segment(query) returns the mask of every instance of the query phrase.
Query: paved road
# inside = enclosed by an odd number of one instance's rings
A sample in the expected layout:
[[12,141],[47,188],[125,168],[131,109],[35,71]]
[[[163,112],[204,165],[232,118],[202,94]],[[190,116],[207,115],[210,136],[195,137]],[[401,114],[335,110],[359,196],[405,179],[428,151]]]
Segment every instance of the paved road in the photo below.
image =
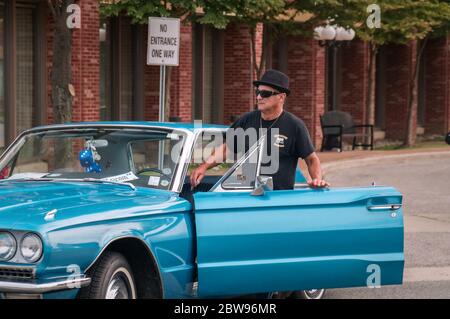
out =
[[450,298],[450,149],[449,152],[432,155],[424,155],[405,158],[398,158],[378,160],[370,160],[355,162],[348,167],[338,166],[324,166],[325,177],[335,186],[366,186],[375,181],[377,185],[388,185],[396,187],[404,196],[405,234],[405,267],[404,284],[400,286],[388,286],[377,289],[362,288],[340,289],[329,290],[325,298]]

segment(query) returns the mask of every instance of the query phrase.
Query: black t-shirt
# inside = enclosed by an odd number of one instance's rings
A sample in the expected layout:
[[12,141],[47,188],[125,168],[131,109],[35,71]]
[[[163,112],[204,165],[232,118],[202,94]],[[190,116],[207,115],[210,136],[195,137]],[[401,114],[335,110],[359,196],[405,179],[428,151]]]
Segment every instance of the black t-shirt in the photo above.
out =
[[[295,173],[299,157],[303,159],[315,151],[308,131],[303,121],[289,112],[285,111],[276,119],[270,121],[266,121],[261,118],[261,114],[259,110],[255,110],[244,115],[231,125],[230,129],[242,128],[244,131],[250,128],[255,129],[258,138],[267,132],[265,147],[263,154],[260,175],[272,176],[274,184],[274,189],[278,190],[287,189],[293,189],[295,182]],[[247,151],[254,142],[245,136],[240,136],[239,130],[234,133],[230,130],[227,133],[227,142],[228,146],[232,145],[232,148],[236,154],[240,150]],[[233,137],[233,144],[230,143],[230,137]],[[259,130],[262,124],[263,130]]]

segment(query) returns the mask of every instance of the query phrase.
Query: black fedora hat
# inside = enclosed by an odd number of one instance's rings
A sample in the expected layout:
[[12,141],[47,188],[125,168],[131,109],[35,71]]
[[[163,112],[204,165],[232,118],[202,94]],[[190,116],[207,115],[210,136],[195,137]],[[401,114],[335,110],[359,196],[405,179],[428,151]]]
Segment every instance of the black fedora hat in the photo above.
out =
[[262,85],[266,85],[274,88],[281,92],[285,93],[288,95],[290,94],[289,85],[289,77],[285,74],[277,70],[271,69],[265,72],[261,79],[257,81],[253,81],[253,84],[256,86]]

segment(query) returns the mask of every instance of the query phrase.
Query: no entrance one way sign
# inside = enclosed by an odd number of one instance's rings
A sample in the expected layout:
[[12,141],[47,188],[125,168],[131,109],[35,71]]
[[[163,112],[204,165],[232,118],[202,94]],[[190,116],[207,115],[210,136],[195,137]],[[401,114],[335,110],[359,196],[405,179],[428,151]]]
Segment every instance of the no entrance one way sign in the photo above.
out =
[[150,17],[149,20],[148,41],[147,62],[148,65],[155,65],[178,66],[179,64],[180,29],[180,19],[170,18]]

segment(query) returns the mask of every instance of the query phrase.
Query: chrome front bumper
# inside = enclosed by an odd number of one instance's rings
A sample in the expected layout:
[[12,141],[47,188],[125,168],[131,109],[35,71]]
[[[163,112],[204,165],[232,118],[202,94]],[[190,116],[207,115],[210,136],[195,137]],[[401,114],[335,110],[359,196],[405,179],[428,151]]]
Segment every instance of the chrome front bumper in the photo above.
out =
[[47,283],[39,284],[28,283],[8,281],[0,281],[0,293],[7,293],[30,294],[40,294],[64,290],[82,288],[88,286],[92,280],[89,278],[77,278],[75,279],[67,280]]

